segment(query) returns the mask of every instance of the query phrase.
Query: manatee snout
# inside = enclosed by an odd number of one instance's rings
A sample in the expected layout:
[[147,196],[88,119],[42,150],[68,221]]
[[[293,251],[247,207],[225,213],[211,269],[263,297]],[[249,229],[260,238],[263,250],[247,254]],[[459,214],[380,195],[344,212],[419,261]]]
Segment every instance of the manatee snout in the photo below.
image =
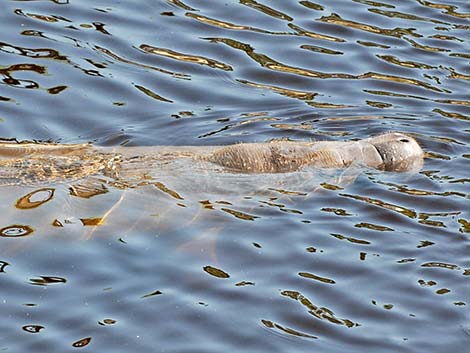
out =
[[420,146],[415,139],[405,134],[392,132],[365,140],[374,146],[381,157],[383,162],[383,169],[387,171],[399,171],[397,172],[414,171],[419,170],[423,164],[424,153]]

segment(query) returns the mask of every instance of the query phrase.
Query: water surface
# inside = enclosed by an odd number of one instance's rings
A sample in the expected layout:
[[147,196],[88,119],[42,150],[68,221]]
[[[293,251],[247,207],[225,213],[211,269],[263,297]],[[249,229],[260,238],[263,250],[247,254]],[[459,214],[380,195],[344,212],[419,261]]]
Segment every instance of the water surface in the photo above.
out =
[[103,146],[211,145],[284,139],[352,140],[391,130],[408,133],[418,140],[427,154],[423,170],[413,174],[387,173],[372,170],[314,171],[273,175],[243,175],[209,172],[187,164],[150,185],[130,188],[94,180],[1,186],[0,259],[0,350],[11,352],[111,351],[116,352],[420,352],[465,351],[470,343],[470,213],[469,4],[465,1],[252,1],[69,1],[7,1],[2,1],[0,51],[0,137],[4,139],[77,143],[90,142]]

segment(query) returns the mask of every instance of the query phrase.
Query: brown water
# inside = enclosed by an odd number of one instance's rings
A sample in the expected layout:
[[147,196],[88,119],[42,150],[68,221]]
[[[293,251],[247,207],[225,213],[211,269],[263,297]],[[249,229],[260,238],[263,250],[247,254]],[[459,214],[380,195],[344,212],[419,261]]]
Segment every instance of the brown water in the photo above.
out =
[[470,344],[470,69],[470,4],[466,1],[267,1],[67,1],[4,1],[0,13],[0,116],[1,138],[75,143],[92,142],[98,145],[206,145],[266,141],[274,138],[346,140],[362,138],[393,129],[415,136],[428,154],[422,171],[413,175],[353,169],[335,172],[311,171],[273,175],[245,175],[214,173],[186,163],[161,175],[161,183],[132,188],[93,180],[0,187],[0,314],[0,352],[316,352],[465,352]]

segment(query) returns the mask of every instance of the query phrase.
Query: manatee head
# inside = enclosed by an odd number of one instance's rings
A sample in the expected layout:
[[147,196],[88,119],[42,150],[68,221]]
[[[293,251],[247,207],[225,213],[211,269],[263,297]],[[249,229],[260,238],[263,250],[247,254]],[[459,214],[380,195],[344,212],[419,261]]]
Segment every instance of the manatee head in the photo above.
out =
[[422,167],[424,155],[423,151],[415,139],[402,133],[393,132],[366,139],[365,141],[373,145],[382,159],[383,163],[383,169],[387,171],[396,171],[400,172],[413,171],[417,171]]

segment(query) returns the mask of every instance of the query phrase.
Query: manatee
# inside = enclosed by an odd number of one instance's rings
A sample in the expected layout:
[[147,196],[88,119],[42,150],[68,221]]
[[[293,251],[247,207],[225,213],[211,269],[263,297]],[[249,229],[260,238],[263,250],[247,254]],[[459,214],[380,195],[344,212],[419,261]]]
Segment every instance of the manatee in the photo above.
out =
[[254,173],[268,173],[291,172],[308,165],[323,168],[346,168],[354,164],[387,171],[396,171],[400,172],[417,170],[423,165],[423,151],[414,138],[400,133],[388,133],[382,135],[357,141],[347,142],[287,142],[255,143],[239,144],[222,147],[208,154],[202,155],[196,157],[228,168],[235,171]]
[[191,163],[206,163],[208,170],[214,169],[219,172],[244,173],[283,173],[294,172],[306,167],[321,168],[346,168],[355,165],[389,171],[403,172],[419,170],[422,166],[424,153],[418,143],[410,136],[400,133],[392,132],[361,140],[340,142],[332,141],[306,142],[276,141],[261,143],[244,143],[222,146],[196,146],[100,147],[89,144],[58,144],[14,143],[6,142],[0,143],[0,184],[18,185],[39,182],[67,182],[91,176],[101,175],[125,184],[126,178],[145,179],[149,175],[158,174],[159,170],[169,167],[176,161],[185,160],[184,168],[191,168]]

